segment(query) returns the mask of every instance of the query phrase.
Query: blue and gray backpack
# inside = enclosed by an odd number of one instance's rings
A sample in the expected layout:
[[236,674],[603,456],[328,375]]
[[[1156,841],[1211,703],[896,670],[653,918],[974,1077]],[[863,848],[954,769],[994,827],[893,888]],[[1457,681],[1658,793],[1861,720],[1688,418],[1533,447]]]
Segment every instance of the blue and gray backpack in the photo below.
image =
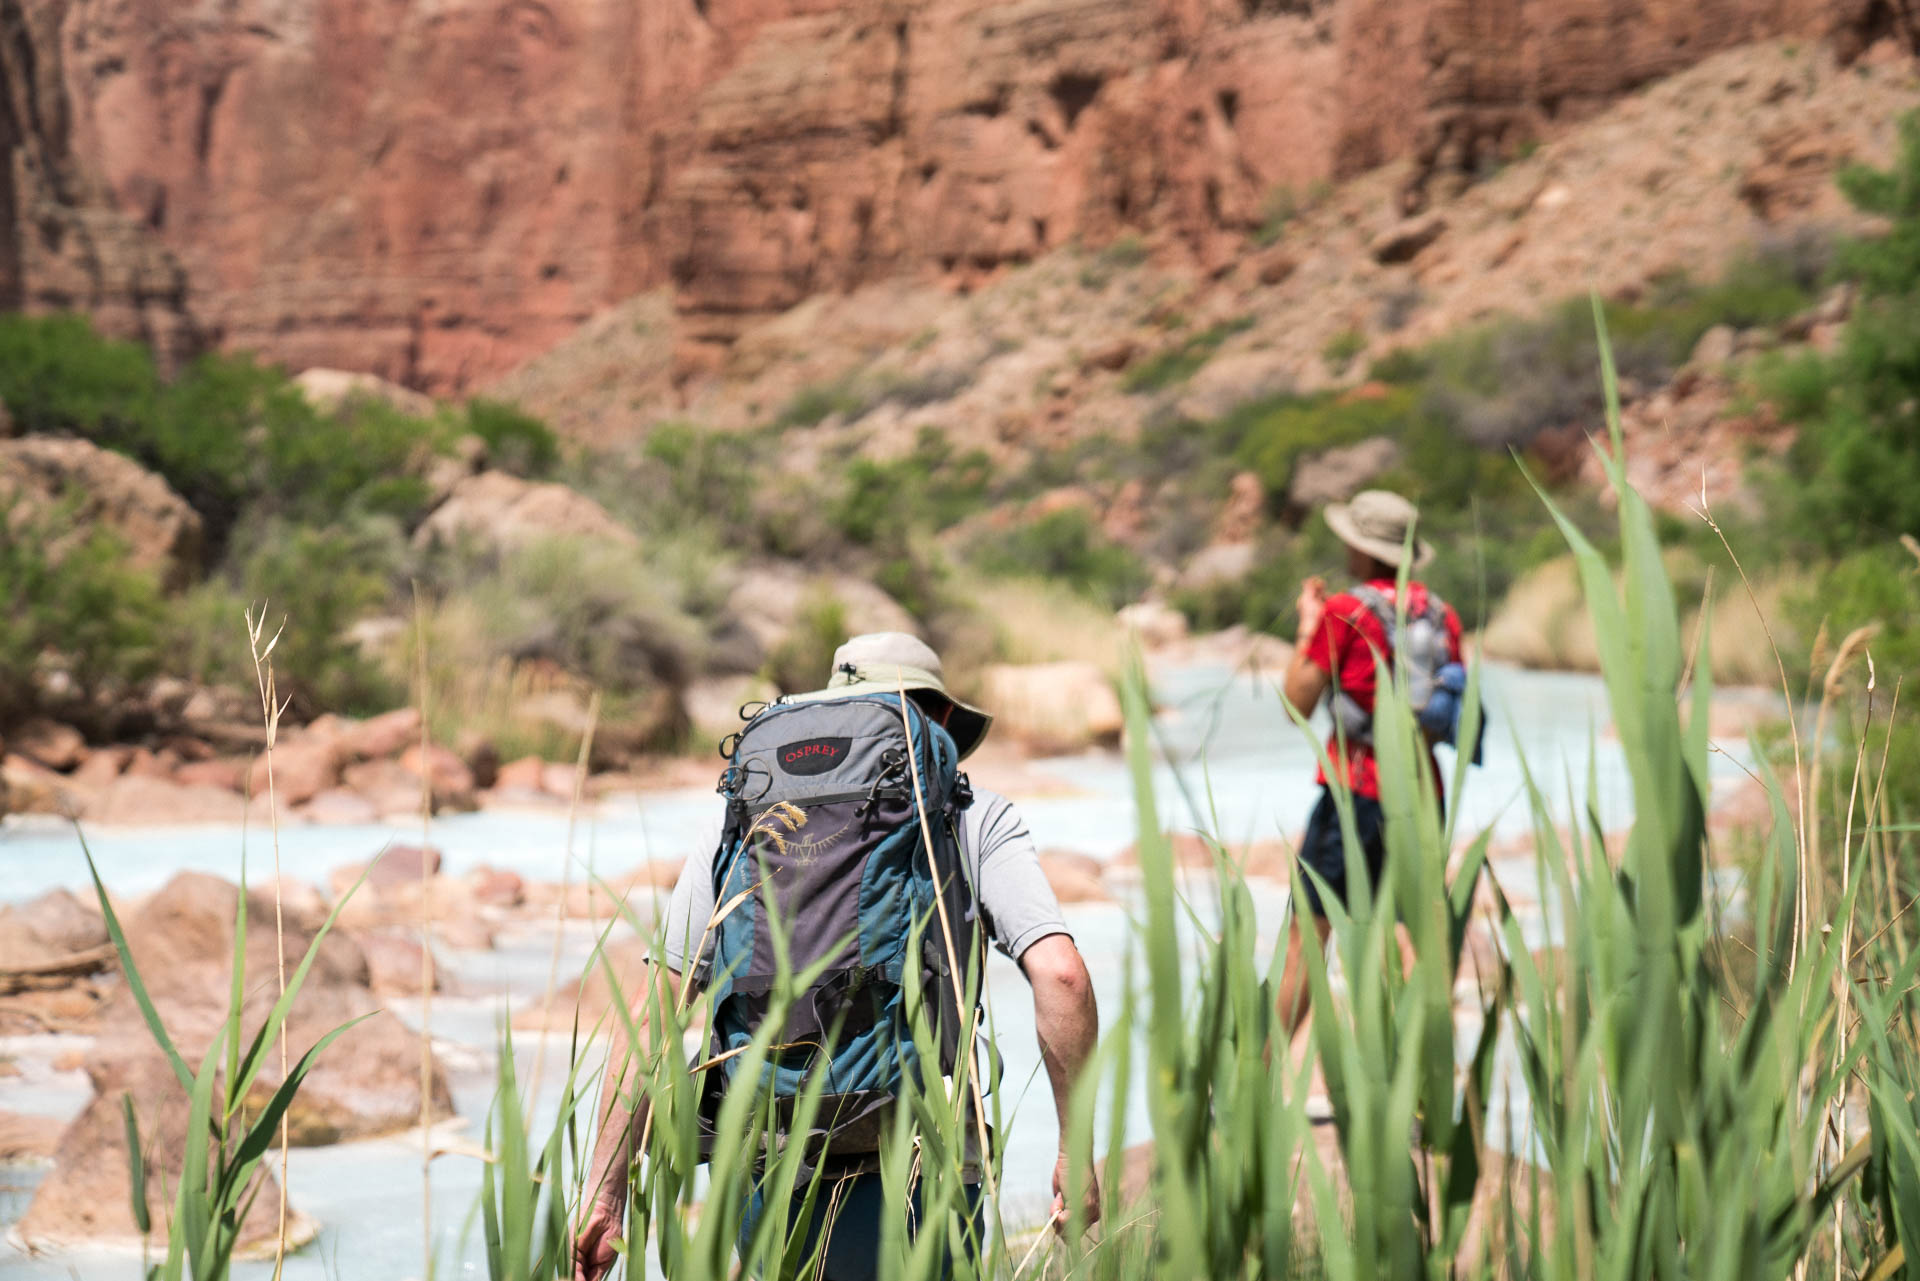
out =
[[[768,1016],[781,975],[772,934],[776,919],[789,944],[787,974],[826,962],[818,979],[789,1005],[760,1083],[772,1093],[777,1126],[817,1071],[826,1075],[824,1100],[807,1141],[810,1158],[875,1153],[884,1145],[894,1104],[921,1066],[904,1014],[908,984],[917,981],[936,1030],[944,1074],[956,1063],[971,977],[977,982],[982,939],[957,840],[958,815],[972,800],[953,739],[910,700],[891,693],[849,696],[810,695],[765,706],[732,739],[719,789],[728,801],[727,823],[713,866],[715,902],[726,912],[711,940],[712,1055],[717,1058],[749,1044]],[[709,1072],[705,1098],[715,1105],[739,1068],[738,1056],[724,1059]],[[944,931],[936,901],[946,900]],[[909,751],[918,767],[918,799]],[[949,960],[948,933],[959,970]]]

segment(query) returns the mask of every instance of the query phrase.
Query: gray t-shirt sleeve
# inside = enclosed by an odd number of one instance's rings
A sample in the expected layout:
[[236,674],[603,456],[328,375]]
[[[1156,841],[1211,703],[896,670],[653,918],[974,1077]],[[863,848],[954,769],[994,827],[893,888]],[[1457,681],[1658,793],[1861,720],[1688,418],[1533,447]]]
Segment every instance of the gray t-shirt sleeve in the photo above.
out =
[[715,907],[712,883],[712,869],[718,838],[717,826],[713,837],[687,856],[670,898],[662,927],[664,959],[669,966],[683,974],[688,970],[687,959],[690,953],[699,952],[693,974],[697,981],[705,982],[709,966],[702,940]]
[[[992,941],[1016,962],[1033,943],[1051,934],[1069,934],[1059,903],[1039,863],[1037,846],[1018,810],[1002,795],[976,788],[974,802],[962,815],[959,837],[967,875],[974,888]],[[712,885],[712,866],[717,836],[689,856],[674,887],[663,924],[665,961],[685,974],[690,954],[698,953],[692,972],[696,981],[706,982],[710,961],[700,944],[715,907]]]
[[1060,905],[1038,861],[1038,848],[1021,814],[1003,795],[976,788],[974,802],[962,815],[960,838],[970,877],[994,944],[1015,961],[1035,942],[1051,934],[1069,934]]

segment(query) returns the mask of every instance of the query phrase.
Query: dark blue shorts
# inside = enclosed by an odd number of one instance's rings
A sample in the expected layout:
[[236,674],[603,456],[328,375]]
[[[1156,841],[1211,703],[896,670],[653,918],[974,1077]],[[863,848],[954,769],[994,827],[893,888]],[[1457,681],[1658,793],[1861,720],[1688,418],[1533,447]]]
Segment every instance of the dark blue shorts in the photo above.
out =
[[[1338,809],[1329,788],[1323,787],[1309,818],[1298,856],[1304,868],[1310,868],[1324,879],[1341,904],[1348,905],[1346,856]],[[1361,862],[1368,874],[1370,890],[1378,888],[1385,858],[1383,809],[1378,801],[1355,793],[1351,798],[1356,835],[1361,845]],[[1316,918],[1326,916],[1318,885],[1304,872],[1306,906]]]
[[[842,1176],[824,1175],[816,1199],[813,1222],[809,1225],[804,1253],[811,1256],[837,1193],[838,1209],[833,1219],[818,1277],[823,1281],[875,1281],[879,1274],[878,1258],[885,1202],[883,1179],[878,1172]],[[744,1249],[765,1209],[764,1194],[757,1188],[740,1226],[738,1245]],[[970,1205],[976,1241],[984,1241],[984,1205],[979,1184],[971,1185]],[[794,1196],[792,1213],[797,1216],[803,1207],[805,1187]],[[919,1199],[916,1193],[910,1220],[918,1217]],[[951,1276],[951,1260],[938,1276]]]

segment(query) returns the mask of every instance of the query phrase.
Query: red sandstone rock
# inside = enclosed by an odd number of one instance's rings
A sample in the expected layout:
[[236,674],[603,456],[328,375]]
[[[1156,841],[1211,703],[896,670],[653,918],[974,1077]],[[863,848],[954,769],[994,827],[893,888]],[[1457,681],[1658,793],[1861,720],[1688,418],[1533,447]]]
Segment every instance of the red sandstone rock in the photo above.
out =
[[389,932],[374,932],[359,935],[356,940],[367,958],[372,988],[377,995],[416,996],[421,995],[423,962],[429,990],[440,991],[443,985],[432,957],[416,939]]
[[437,876],[443,863],[439,849],[405,844],[396,844],[388,847],[372,865],[367,875],[368,884],[380,890],[386,890],[401,884],[416,884],[423,879],[423,874],[428,877]]
[[32,436],[0,441],[0,498],[6,501],[9,520],[28,519],[61,503],[75,501],[74,516],[85,527],[104,526],[125,542],[132,563],[158,572],[169,587],[182,586],[197,569],[202,549],[203,526],[199,514],[161,478],[129,458],[80,439]]
[[352,760],[377,760],[394,756],[420,741],[420,714],[417,708],[407,707],[379,715],[364,721],[343,726],[338,740],[344,754]]
[[407,749],[400,757],[399,764],[417,777],[429,778],[434,809],[472,809],[474,805],[474,784],[471,772],[459,756],[445,748],[430,746],[425,753],[417,745]]
[[522,876],[510,870],[480,867],[468,874],[467,878],[474,900],[483,906],[504,907],[517,907],[526,900],[526,887]]
[[638,6],[606,0],[445,7],[314,0],[291,6],[243,0],[183,20],[167,0],[100,6],[27,0],[17,37],[0,50],[0,79],[32,107],[0,205],[0,306],[85,307],[112,332],[149,338],[176,357],[203,333],[283,364],[362,370],[435,392],[460,390],[553,345],[606,304],[666,283],[677,293],[683,349],[695,355],[806,295],[915,271],[963,283],[1076,239],[1097,245],[1135,228],[1206,266],[1264,221],[1266,194],[1411,156],[1410,211],[1434,180],[1473,173],[1523,139],[1728,46],[1774,35],[1833,37],[1846,55],[1880,32],[1871,0],[1497,0],[1336,0],[1326,5],[1199,6],[1177,0],[1043,0],[1016,6],[921,0],[894,8],[781,0],[726,6]]
[[248,777],[248,789],[251,795],[261,797],[269,795],[269,764],[271,768],[271,793],[278,803],[290,806],[303,804],[336,784],[341,777],[341,750],[335,741],[321,737],[290,740],[275,748],[270,756],[264,752],[255,758]]
[[57,771],[70,771],[80,765],[88,755],[84,740],[79,731],[70,726],[42,718],[34,718],[12,732],[9,743],[11,749],[47,768]]
[[1112,896],[1105,886],[1100,863],[1089,856],[1072,851],[1050,850],[1039,854],[1040,866],[1060,903],[1065,904],[1112,901]]
[[174,772],[175,781],[184,785],[212,786],[238,792],[244,789],[248,768],[247,763],[233,758],[222,758],[213,760],[188,762],[178,767]]
[[497,772],[494,787],[503,791],[541,792],[544,787],[545,771],[549,763],[537,756],[526,756],[501,766]]

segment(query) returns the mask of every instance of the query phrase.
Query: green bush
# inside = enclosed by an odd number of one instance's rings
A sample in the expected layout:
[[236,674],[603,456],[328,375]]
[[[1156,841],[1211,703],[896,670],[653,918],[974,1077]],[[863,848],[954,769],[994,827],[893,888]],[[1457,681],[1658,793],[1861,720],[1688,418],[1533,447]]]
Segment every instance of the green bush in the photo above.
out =
[[386,710],[404,700],[405,691],[347,637],[348,630],[365,616],[391,602],[393,582],[402,561],[400,529],[389,519],[365,517],[326,526],[308,526],[277,520],[249,529],[236,542],[231,569],[185,595],[174,608],[170,649],[178,672],[197,681],[251,689],[255,677],[243,619],[248,608],[265,613],[268,634],[281,630],[273,662],[281,694],[291,700],[293,715],[305,718],[325,712],[364,714]]
[[98,695],[139,682],[161,669],[165,607],[155,577],[128,564],[125,544],[103,528],[81,529],[65,508],[33,520],[0,519],[0,591],[8,605],[0,614],[0,725],[11,723],[42,708],[42,677],[52,669],[66,673],[73,692],[61,702],[75,705],[82,720]]
[[847,540],[865,546],[875,546],[889,541],[885,535],[917,527],[943,530],[985,508],[992,476],[991,459],[978,449],[956,457],[944,434],[933,428],[923,428],[911,453],[885,462],[857,458],[847,467],[846,487],[832,507],[832,524]]
[[1421,410],[1412,392],[1396,387],[1379,396],[1329,393],[1306,397],[1287,394],[1249,403],[1226,416],[1217,432],[1230,444],[1239,463],[1259,476],[1268,494],[1278,499],[1286,495],[1296,462],[1307,454],[1381,435],[1399,437]]
[[871,407],[870,401],[858,392],[851,376],[827,383],[813,384],[803,388],[792,397],[780,411],[774,421],[774,428],[811,427],[836,414],[857,417]]
[[215,558],[245,514],[322,522],[352,509],[417,520],[427,494],[417,476],[433,453],[446,448],[453,434],[444,422],[410,417],[371,397],[352,398],[334,415],[319,414],[281,372],[244,356],[210,354],[193,361],[171,383],[161,380],[144,348],[99,337],[83,317],[0,317],[0,396],[24,431],[72,433],[129,456],[158,473],[204,517]]
[[807,596],[791,633],[768,656],[762,675],[783,693],[799,693],[821,688],[831,668],[834,652],[851,637],[845,607],[829,591],[817,591]]
[[1138,598],[1152,580],[1147,568],[1137,555],[1105,537],[1091,513],[1080,507],[1068,507],[979,540],[972,549],[973,562],[986,572],[1014,577],[1039,577],[1062,581],[1097,602],[1116,609]]
[[1251,318],[1243,317],[1214,325],[1131,367],[1122,379],[1122,386],[1126,391],[1135,393],[1157,391],[1185,382],[1197,372],[1229,337],[1244,331],[1252,325]]
[[1322,356],[1329,368],[1338,371],[1343,370],[1365,349],[1367,342],[1365,333],[1356,328],[1348,328],[1334,335],[1323,347]]
[[1844,244],[1838,253],[1839,270],[1860,280],[1863,296],[1847,326],[1839,352],[1825,361],[1811,357],[1762,372],[1761,389],[1802,426],[1789,461],[1792,475],[1779,478],[1774,500],[1788,514],[1792,535],[1812,554],[1839,556],[1856,549],[1884,547],[1903,534],[1920,532],[1920,337],[1920,113],[1901,121],[1901,154],[1893,170],[1848,169],[1841,185],[1862,209],[1891,219],[1890,231],[1881,239]]
[[492,466],[523,476],[537,478],[550,474],[559,461],[559,442],[551,429],[541,420],[523,412],[515,406],[477,397],[466,406],[466,429],[486,442]]

